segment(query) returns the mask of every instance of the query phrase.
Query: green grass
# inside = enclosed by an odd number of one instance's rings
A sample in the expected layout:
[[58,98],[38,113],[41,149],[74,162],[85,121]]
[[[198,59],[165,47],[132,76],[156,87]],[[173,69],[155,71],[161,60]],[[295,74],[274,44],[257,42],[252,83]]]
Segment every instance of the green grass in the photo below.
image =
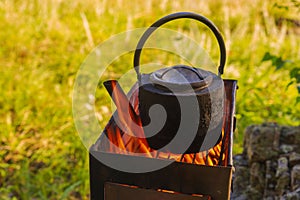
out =
[[[291,78],[289,73],[294,69],[300,68],[300,27],[288,20],[284,20],[279,25],[275,21],[283,18],[299,20],[299,8],[291,1],[248,1],[244,0],[236,1],[169,1],[152,0],[148,1],[102,0],[65,0],[36,0],[30,1],[0,0],[0,94],[0,199],[88,199],[89,191],[87,150],[82,144],[74,126],[72,115],[72,91],[77,71],[89,52],[97,45],[115,34],[134,28],[146,27],[160,17],[175,11],[193,11],[203,14],[215,22],[223,34],[227,44],[228,58],[224,77],[238,79],[239,87],[237,98],[237,110],[238,126],[235,136],[235,153],[240,152],[244,128],[251,124],[269,121],[292,125],[299,125],[300,115],[300,104],[296,104],[296,100],[299,95],[296,87],[297,77]],[[208,33],[193,23],[179,21],[166,26],[177,30],[181,30],[192,36],[206,48],[214,60],[218,59],[216,44]],[[117,69],[111,71],[111,75],[118,78],[127,70],[131,68],[132,55],[127,55],[111,65]],[[109,100],[103,88],[99,88],[96,99],[99,113],[107,117],[110,113],[106,111]],[[276,70],[276,63],[261,60],[267,52],[283,60],[291,60]],[[173,57],[159,52],[149,52],[142,62],[146,62],[152,58],[169,60]],[[293,79],[294,83],[286,87]]]

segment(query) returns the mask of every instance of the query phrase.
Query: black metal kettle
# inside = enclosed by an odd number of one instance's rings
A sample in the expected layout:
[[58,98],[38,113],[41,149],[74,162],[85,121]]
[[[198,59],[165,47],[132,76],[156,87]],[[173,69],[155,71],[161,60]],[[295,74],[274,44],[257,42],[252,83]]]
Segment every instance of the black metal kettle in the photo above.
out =
[[[221,137],[223,118],[224,84],[221,75],[223,71],[226,59],[226,51],[224,42],[220,33],[214,24],[206,18],[198,14],[187,12],[180,12],[168,15],[158,20],[147,29],[138,42],[134,55],[134,68],[137,74],[139,89],[138,93],[139,105],[139,114],[143,125],[146,138],[150,147],[157,150],[166,148],[165,150],[175,153],[195,153],[201,151],[210,149],[217,144]],[[214,34],[218,42],[220,50],[220,64],[218,68],[218,75],[208,71],[184,65],[178,65],[161,69],[148,74],[142,74],[140,71],[140,57],[144,44],[151,34],[160,26],[168,22],[180,18],[188,18],[196,20],[206,25]],[[146,127],[152,123],[153,119],[159,120],[161,116],[161,112],[155,112],[151,111],[151,107],[153,108],[158,105],[162,106],[166,115],[166,120],[160,130],[154,130],[156,125],[152,124],[152,128]],[[180,131],[182,135],[176,140],[174,140]]]

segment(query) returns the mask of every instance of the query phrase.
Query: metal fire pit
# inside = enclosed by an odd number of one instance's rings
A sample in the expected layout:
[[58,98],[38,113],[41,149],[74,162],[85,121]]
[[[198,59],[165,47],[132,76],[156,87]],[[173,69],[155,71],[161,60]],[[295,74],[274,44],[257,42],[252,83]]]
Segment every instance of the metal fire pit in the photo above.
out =
[[[224,80],[226,96],[224,104],[224,112],[223,129],[224,133],[221,139],[222,143],[220,156],[224,156],[224,159],[215,166],[209,166],[190,163],[186,163],[178,161],[172,163],[164,168],[155,171],[144,173],[129,173],[116,170],[109,167],[100,162],[98,158],[106,158],[115,164],[120,165],[126,162],[135,163],[143,163],[150,166],[158,163],[166,163],[170,160],[127,155],[111,152],[103,148],[105,140],[103,138],[107,132],[106,128],[95,144],[90,147],[90,183],[91,199],[104,200],[113,200],[126,199],[134,200],[139,199],[147,200],[154,199],[177,200],[202,199],[225,200],[230,198],[231,183],[232,175],[232,141],[235,124],[234,111],[235,113],[235,95],[237,87],[237,81],[233,80]],[[107,126],[114,125],[114,120],[112,117]]]

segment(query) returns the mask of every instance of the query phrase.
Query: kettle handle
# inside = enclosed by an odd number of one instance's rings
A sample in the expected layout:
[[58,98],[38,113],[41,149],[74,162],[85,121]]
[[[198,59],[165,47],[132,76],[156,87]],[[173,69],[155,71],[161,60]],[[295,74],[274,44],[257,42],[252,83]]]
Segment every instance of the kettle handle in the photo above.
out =
[[139,81],[141,77],[139,65],[140,65],[140,57],[142,50],[143,47],[146,41],[149,37],[157,28],[166,23],[173,20],[183,18],[188,18],[197,20],[201,22],[210,28],[210,29],[214,34],[218,42],[220,49],[220,64],[218,68],[218,74],[220,77],[223,73],[226,60],[226,50],[224,41],[217,27],[209,20],[205,17],[201,15],[195,13],[187,12],[178,12],[166,16],[158,20],[149,27],[144,33],[140,39],[135,50],[134,55],[134,68],[137,74],[137,77]]

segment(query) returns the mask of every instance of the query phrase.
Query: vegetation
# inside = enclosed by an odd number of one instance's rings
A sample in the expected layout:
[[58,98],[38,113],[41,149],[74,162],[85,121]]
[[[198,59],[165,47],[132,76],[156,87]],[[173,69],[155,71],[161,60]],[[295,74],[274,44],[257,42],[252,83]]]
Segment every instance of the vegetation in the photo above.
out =
[[[234,0],[196,1],[192,0],[164,1],[155,0],[143,1],[133,0],[129,1],[121,0],[110,1],[104,0],[24,0],[0,0],[0,83],[1,87],[0,106],[0,199],[89,199],[88,162],[88,151],[81,142],[75,128],[72,116],[72,91],[77,71],[87,55],[97,45],[115,34],[134,28],[147,27],[155,20],[169,13],[177,11],[192,11],[200,13],[214,21],[223,34],[227,44],[228,56],[224,77],[238,79],[239,87],[236,106],[238,123],[235,135],[235,153],[240,152],[244,128],[252,123],[275,122],[282,124],[299,125],[300,117],[300,86],[300,37],[299,0],[283,0],[258,1]],[[213,40],[203,31],[204,36],[198,36],[195,28],[190,28],[189,23],[180,22],[178,26],[172,24],[167,27],[182,30],[193,36],[211,53],[213,60],[217,59]],[[111,111],[107,111],[109,99],[100,85],[96,98],[98,112],[109,118]],[[109,74],[118,77],[131,67],[132,54],[112,64],[116,69]],[[170,55],[162,58],[170,59]]]

